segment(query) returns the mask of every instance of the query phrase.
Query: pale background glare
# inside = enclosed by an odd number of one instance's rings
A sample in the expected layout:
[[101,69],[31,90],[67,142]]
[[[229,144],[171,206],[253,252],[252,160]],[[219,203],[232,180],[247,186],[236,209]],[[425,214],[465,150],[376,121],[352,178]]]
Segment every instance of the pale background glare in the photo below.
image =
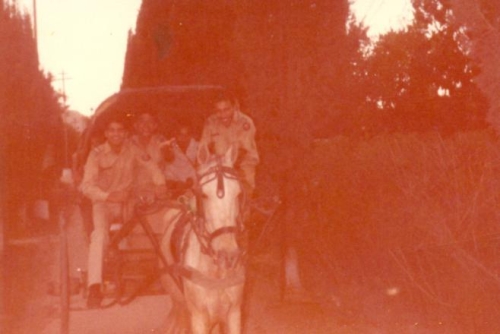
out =
[[[69,108],[89,116],[102,100],[119,90],[122,79],[127,39],[129,29],[134,29],[138,12],[141,4],[141,0],[37,0],[39,54],[42,69],[54,76],[53,86],[57,91],[62,92],[62,72],[66,78],[64,84]],[[412,22],[413,16],[411,0],[350,0],[351,8],[357,20],[369,27],[368,35],[373,38],[392,29],[398,30]],[[33,0],[17,0],[18,5],[31,13],[33,6]]]
[[414,15],[411,0],[349,0],[350,7],[357,21],[362,23],[369,28],[367,33],[370,38],[374,39],[378,36],[386,33],[392,30],[397,31],[403,29],[407,26],[412,23]]
[[[38,35],[39,53],[41,66],[44,71],[52,73],[54,80],[53,85],[56,90],[62,92],[62,71],[66,75],[65,85],[67,103],[71,109],[86,115],[91,114],[101,101],[113,93],[119,90],[122,78],[128,31],[134,28],[141,0],[37,0]],[[18,0],[18,3],[31,13],[33,5],[33,0]]]

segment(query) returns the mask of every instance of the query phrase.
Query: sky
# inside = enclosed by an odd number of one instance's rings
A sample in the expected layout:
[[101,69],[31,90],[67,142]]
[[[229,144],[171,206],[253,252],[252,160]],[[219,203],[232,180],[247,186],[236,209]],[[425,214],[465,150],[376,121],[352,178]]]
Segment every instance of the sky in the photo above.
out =
[[391,29],[397,31],[411,24],[413,17],[413,8],[410,0],[349,0],[351,10],[355,16],[357,21],[361,21],[365,26],[369,27],[367,34],[370,38],[375,39],[380,35],[389,32]]
[[[134,29],[141,0],[36,0],[38,33],[38,44],[41,67],[45,72],[49,72],[54,76],[53,87],[60,92],[66,92],[68,108],[89,116],[104,99],[119,90],[122,78],[128,31]],[[357,19],[370,27],[368,33],[373,38],[390,30],[400,28],[412,21],[411,0],[349,0],[353,11]],[[32,14],[33,0],[14,0],[25,10]]]
[[[42,69],[54,76],[53,86],[58,92],[63,92],[63,84],[67,98],[66,102],[71,110],[75,110],[85,115],[91,115],[93,111],[105,98],[119,90],[122,78],[128,31],[134,28],[141,0],[36,0],[37,14],[39,56]],[[18,4],[31,13],[33,6],[33,0],[17,0]]]

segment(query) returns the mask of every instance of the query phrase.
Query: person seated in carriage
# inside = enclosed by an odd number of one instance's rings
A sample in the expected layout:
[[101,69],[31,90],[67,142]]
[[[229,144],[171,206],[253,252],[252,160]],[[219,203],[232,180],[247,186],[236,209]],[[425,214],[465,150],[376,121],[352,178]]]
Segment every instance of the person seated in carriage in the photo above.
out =
[[243,185],[247,198],[251,198],[255,187],[255,171],[259,161],[259,156],[255,140],[255,135],[256,131],[253,120],[247,115],[240,111],[237,99],[230,92],[220,92],[213,100],[213,114],[206,119],[199,146],[201,148],[206,145],[211,153],[222,155],[232,146],[238,150],[238,155],[235,166],[241,177]]
[[193,185],[196,178],[196,170],[198,146],[198,141],[193,137],[191,126],[186,122],[176,128],[174,136],[167,144],[164,151],[166,161],[165,168],[165,176],[168,189],[172,192],[172,197],[177,198],[187,192]]
[[99,307],[103,298],[101,290],[104,252],[109,239],[109,227],[114,221],[123,222],[130,220],[131,213],[128,209],[131,191],[147,183],[142,178],[138,177],[137,171],[147,171],[150,175],[154,189],[165,189],[165,180],[155,158],[139,153],[143,152],[129,140],[125,119],[114,115],[103,121],[105,142],[91,150],[84,167],[83,179],[80,186],[82,193],[92,201],[93,230],[91,236],[88,260],[88,292],[87,307],[92,308]]
[[149,204],[159,198],[167,198],[167,189],[165,185],[165,179],[162,171],[165,167],[165,161],[162,148],[165,144],[166,140],[164,136],[158,133],[158,121],[152,113],[145,111],[141,111],[134,116],[133,129],[134,133],[130,139],[132,147],[139,159],[145,162],[151,162],[151,164],[147,163],[137,165],[135,170],[133,184],[133,191],[132,206],[141,201]]

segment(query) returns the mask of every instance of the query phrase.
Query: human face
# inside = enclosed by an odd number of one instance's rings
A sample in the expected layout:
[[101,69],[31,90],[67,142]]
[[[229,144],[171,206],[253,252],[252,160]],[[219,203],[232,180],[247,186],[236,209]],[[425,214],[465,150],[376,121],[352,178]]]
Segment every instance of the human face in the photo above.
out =
[[157,124],[155,119],[151,114],[145,113],[139,116],[134,125],[135,132],[141,137],[145,138],[149,138],[154,134],[157,129]]
[[176,140],[178,144],[181,148],[183,148],[187,147],[189,143],[191,138],[190,129],[187,127],[181,127],[176,137]]
[[104,134],[106,139],[112,148],[118,148],[122,146],[126,138],[127,132],[123,124],[121,123],[115,122],[111,122],[107,127]]
[[223,100],[215,103],[215,112],[217,116],[217,117],[225,126],[229,126],[231,122],[234,115],[235,109],[233,104],[228,100]]

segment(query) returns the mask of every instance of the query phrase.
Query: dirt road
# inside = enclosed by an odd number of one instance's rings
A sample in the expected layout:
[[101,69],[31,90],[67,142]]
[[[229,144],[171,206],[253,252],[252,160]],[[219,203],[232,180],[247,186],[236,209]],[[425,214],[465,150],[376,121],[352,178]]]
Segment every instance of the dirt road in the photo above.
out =
[[[253,286],[253,290],[247,300],[245,312],[245,333],[261,334],[274,333],[351,333],[351,331],[340,331],[335,318],[327,313],[329,312],[319,304],[311,303],[282,303],[277,299],[278,295],[263,285],[259,284]],[[115,306],[108,309],[72,311],[70,315],[70,333],[79,334],[128,334],[161,333],[165,316],[171,305],[168,295],[158,295],[156,296],[141,296],[128,305],[124,306]],[[40,334],[59,334],[60,319],[54,318],[46,325]],[[84,303],[78,297],[72,299],[72,307],[78,307]],[[355,333],[365,333],[359,331]]]
[[[336,290],[320,289],[294,300],[282,299],[280,291],[280,260],[278,250],[269,249],[251,256],[248,269],[244,315],[244,333],[251,334],[281,333],[294,334],[310,333],[363,334],[406,334],[421,333],[458,334],[473,333],[470,328],[458,328],[453,319],[430,317],[405,307],[406,296],[404,291],[398,291],[397,287],[381,291],[371,286],[335,287]],[[9,313],[3,334],[60,334],[60,322],[59,297],[48,294],[48,285],[57,277],[58,245],[58,235],[49,235],[27,240],[19,240],[7,246],[9,262],[6,268],[7,305]],[[142,296],[125,306],[114,306],[108,309],[86,310],[81,295],[72,296],[70,319],[70,334],[129,334],[160,333],[170,302],[168,295]],[[324,274],[313,266],[303,273],[313,278]]]
[[[8,272],[15,273],[16,278],[10,277],[9,284],[10,316],[4,333],[13,334],[60,334],[60,298],[48,293],[48,288],[57,272],[58,248],[57,236],[53,235],[23,241],[19,240],[10,245],[10,253],[15,259],[8,268]],[[250,266],[248,279],[244,321],[245,333],[352,333],[352,331],[341,331],[331,305],[312,302],[284,302],[280,300],[278,273],[279,269],[278,259],[268,256],[255,257]],[[114,306],[108,309],[90,310],[85,309],[82,295],[76,295],[71,298],[70,334],[126,334],[159,333],[170,305],[169,295],[159,295],[141,296],[126,306]],[[366,333],[360,330],[355,333]]]
[[[286,333],[292,334],[313,333],[363,334],[386,333],[409,333],[460,333],[443,327],[432,330],[416,322],[412,323],[401,318],[398,324],[395,320],[398,316],[389,317],[386,313],[378,323],[351,312],[334,296],[309,296],[304,300],[282,301],[279,291],[279,263],[276,258],[261,256],[255,258],[250,267],[248,278],[246,303],[244,310],[244,332],[249,334]],[[50,268],[50,259],[54,260],[53,253],[40,250],[46,248],[54,250],[57,243],[49,239],[43,246],[32,244],[16,246],[18,253],[17,269],[25,268],[18,277],[14,287],[17,291],[13,294],[20,302],[15,305],[15,313],[5,334],[59,334],[60,330],[59,297],[47,295],[47,287]],[[142,296],[125,306],[114,306],[108,309],[86,310],[82,296],[78,295],[71,298],[70,329],[70,334],[129,334],[160,333],[166,313],[171,305],[168,295]],[[383,303],[372,299],[372,308],[384,313],[388,312]]]

